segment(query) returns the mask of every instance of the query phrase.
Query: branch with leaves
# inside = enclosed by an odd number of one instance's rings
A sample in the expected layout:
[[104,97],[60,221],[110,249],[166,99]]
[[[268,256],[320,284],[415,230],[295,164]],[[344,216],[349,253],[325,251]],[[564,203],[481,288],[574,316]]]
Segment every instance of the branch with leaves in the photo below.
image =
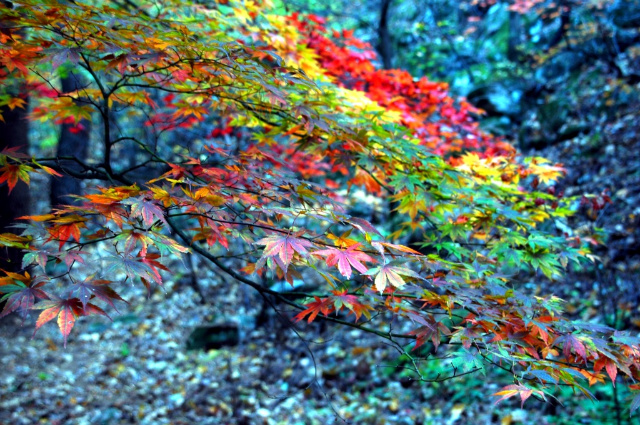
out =
[[[34,101],[31,119],[46,122],[99,118],[103,125],[98,163],[77,161],[83,171],[73,174],[55,163],[62,158],[35,159],[8,149],[0,153],[0,180],[11,188],[34,172],[64,173],[88,180],[89,193],[77,196],[78,203],[29,218],[22,235],[1,234],[0,244],[24,250],[23,270],[0,277],[0,291],[7,302],[1,316],[16,312],[26,318],[32,309],[41,310],[35,329],[56,318],[65,344],[77,319],[90,315],[108,315],[98,301],[113,309],[122,298],[115,289],[124,281],[161,285],[175,258],[192,251],[211,262],[219,271],[297,310],[296,321],[321,319],[373,333],[403,348],[396,340],[409,341],[408,354],[426,344],[456,354],[454,377],[492,366],[505,367],[520,383],[496,393],[504,399],[518,394],[523,402],[533,394],[543,397],[561,383],[591,395],[581,379],[593,385],[605,380],[634,382],[640,375],[639,338],[599,325],[573,322],[563,317],[559,298],[531,296],[513,288],[520,274],[533,273],[541,279],[557,279],[569,264],[590,260],[588,248],[578,237],[552,234],[547,223],[566,220],[573,200],[556,197],[552,186],[564,170],[542,158],[520,158],[515,149],[481,131],[471,117],[472,106],[449,96],[443,84],[413,79],[403,71],[374,69],[372,52],[349,33],[329,35],[318,17],[276,16],[265,3],[224,1],[210,5],[165,1],[160,15],[105,5],[24,0],[0,9],[0,21],[10,23],[2,33],[0,82],[25,81],[28,93],[2,93],[1,101],[15,109],[26,94]],[[398,206],[387,226],[377,226],[355,212],[357,190]],[[253,274],[289,282],[299,279],[315,283],[319,290],[300,304],[254,281]],[[56,73],[62,68],[82,69],[90,83],[77,92],[58,96]],[[64,276],[72,285],[57,291],[50,264],[64,265]],[[402,243],[402,239],[417,231],[423,239],[417,250]],[[84,277],[78,266],[90,259],[101,271]],[[128,163],[123,166],[124,144],[133,145]],[[391,319],[398,330],[385,329]],[[114,114],[126,123],[116,126]],[[134,171],[143,180],[126,177]],[[462,362],[473,367],[459,372]]]

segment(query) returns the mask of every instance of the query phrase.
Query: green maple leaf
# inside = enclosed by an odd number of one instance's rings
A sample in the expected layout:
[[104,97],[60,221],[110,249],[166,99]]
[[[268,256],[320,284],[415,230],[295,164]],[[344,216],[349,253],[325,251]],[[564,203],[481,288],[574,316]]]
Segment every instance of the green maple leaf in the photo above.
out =
[[409,268],[394,265],[393,261],[382,266],[373,268],[362,274],[372,276],[376,275],[374,280],[375,284],[375,289],[382,293],[389,284],[396,288],[400,288],[406,284],[402,276],[407,276],[419,279],[423,279],[415,272]]

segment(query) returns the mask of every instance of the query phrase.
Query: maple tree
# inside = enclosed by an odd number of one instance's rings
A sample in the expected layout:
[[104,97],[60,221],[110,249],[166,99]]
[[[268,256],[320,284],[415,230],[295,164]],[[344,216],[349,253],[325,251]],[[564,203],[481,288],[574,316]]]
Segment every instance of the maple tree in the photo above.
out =
[[[74,156],[35,158],[12,148],[0,152],[1,179],[11,191],[19,182],[29,183],[32,172],[86,179],[88,193],[46,214],[24,217],[21,234],[0,234],[1,245],[25,251],[21,272],[6,271],[0,282],[6,304],[0,316],[15,312],[25,318],[39,308],[36,330],[56,318],[65,346],[76,320],[84,316],[108,314],[97,302],[113,308],[122,300],[116,287],[126,281],[163,285],[163,273],[171,273],[172,259],[189,251],[200,255],[219,271],[297,310],[294,320],[324,320],[350,326],[384,337],[414,360],[421,346],[433,344],[433,355],[448,349],[465,359],[446,376],[426,377],[414,361],[416,377],[428,383],[491,367],[507,370],[517,382],[496,393],[499,401],[513,396],[546,398],[559,384],[570,386],[593,398],[587,386],[604,382],[605,373],[613,383],[624,380],[635,390],[640,371],[639,338],[601,325],[570,321],[562,316],[562,303],[557,297],[528,295],[517,288],[518,275],[557,279],[569,264],[590,261],[587,243],[577,235],[556,234],[553,226],[572,214],[572,201],[555,194],[553,183],[564,169],[541,158],[523,158],[508,144],[481,131],[471,115],[480,111],[449,96],[446,85],[423,78],[416,81],[405,71],[375,69],[373,52],[349,33],[329,34],[319,17],[275,14],[268,1],[222,1],[208,5],[167,0],[148,5],[21,0],[0,8],[2,107],[21,108],[29,96],[32,122],[78,125],[84,119],[101,128],[101,139],[89,161]],[[390,201],[396,211],[386,226],[378,226],[352,212],[359,191]],[[318,290],[299,303],[271,289],[268,282],[298,278],[317,283]],[[85,82],[74,91],[61,90],[57,72],[67,69],[82,73]],[[100,269],[95,275],[82,275],[77,265],[90,261]],[[415,250],[401,242],[417,232],[423,241]],[[61,160],[75,162],[73,170],[61,165]],[[65,268],[63,274],[54,273],[54,264]],[[631,410],[640,404],[636,395]]]

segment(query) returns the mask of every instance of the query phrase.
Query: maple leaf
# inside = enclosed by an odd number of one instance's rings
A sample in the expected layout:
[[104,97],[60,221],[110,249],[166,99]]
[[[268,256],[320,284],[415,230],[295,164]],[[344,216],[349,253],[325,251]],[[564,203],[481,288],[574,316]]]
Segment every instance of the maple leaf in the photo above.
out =
[[0,163],[4,164],[2,156],[5,156],[16,160],[21,159],[27,159],[32,158],[27,154],[19,151],[25,147],[23,146],[16,146],[12,147],[7,147],[3,148],[0,152]]
[[64,347],[66,347],[67,340],[70,333],[74,326],[77,317],[94,314],[108,316],[102,309],[92,304],[88,303],[86,309],[82,307],[81,301],[77,298],[65,299],[52,297],[52,299],[37,304],[32,308],[44,310],[39,316],[36,323],[36,327],[34,331],[34,336],[38,329],[48,322],[57,317],[57,323],[64,340]]
[[55,240],[59,241],[59,249],[61,249],[64,244],[72,238],[78,242],[80,241],[81,233],[81,229],[86,227],[87,218],[74,214],[59,216],[52,214],[46,214],[48,215],[32,216],[27,216],[19,217],[19,219],[26,219],[33,220],[37,222],[44,222],[49,221],[56,224],[46,229],[50,236],[46,241]]
[[10,72],[17,68],[25,76],[29,74],[29,71],[26,66],[29,63],[24,59],[20,59],[16,56],[11,56],[3,55],[1,62],[2,62]]
[[87,226],[81,222],[72,223],[57,225],[48,229],[51,236],[49,240],[57,240],[59,243],[59,249],[62,249],[62,246],[68,241],[73,238],[76,242],[80,241],[81,234],[80,229]]
[[139,197],[125,199],[120,203],[131,206],[131,217],[142,217],[143,223],[146,227],[151,227],[157,219],[166,225],[167,223],[162,209],[158,206],[154,200],[149,200],[140,195]]
[[30,181],[29,171],[30,172],[34,171],[32,167],[22,164],[18,165],[12,164],[6,164],[0,168],[0,184],[7,182],[8,188],[10,193],[16,185],[19,179],[29,185]]
[[374,234],[382,236],[378,230],[368,221],[361,218],[355,217],[350,217],[344,220],[349,223],[365,234]]
[[303,319],[308,315],[309,315],[307,322],[310,323],[321,313],[326,316],[331,313],[334,309],[334,301],[330,298],[324,298],[322,299],[316,296],[314,301],[307,304],[306,303],[307,309],[297,314],[294,318],[297,322]]
[[574,352],[583,359],[586,364],[587,359],[587,355],[585,345],[577,337],[572,334],[567,334],[557,338],[554,342],[552,346],[558,346],[562,343],[564,357],[567,359],[571,359],[571,350],[573,349]]
[[77,49],[73,48],[63,48],[58,51],[52,58],[52,67],[54,71],[67,61],[76,66],[80,58],[78,54]]
[[387,243],[385,242],[378,242],[380,245],[395,249],[399,251],[411,254],[422,256],[423,254],[413,249],[403,245]]
[[414,221],[419,212],[424,212],[429,211],[425,201],[421,199],[418,199],[414,196],[407,196],[402,198],[400,204],[396,209],[398,211],[404,214],[408,214],[412,221]]
[[614,387],[616,379],[618,370],[616,362],[613,360],[605,356],[601,356],[594,364],[594,372],[598,373],[604,367],[612,382]]
[[370,305],[361,303],[358,296],[348,294],[346,289],[342,289],[344,290],[338,291],[339,290],[332,291],[334,295],[334,306],[336,311],[340,311],[344,306],[349,310],[356,316],[356,323],[363,314],[367,319],[371,319],[371,313],[369,312],[374,310]]
[[161,258],[160,254],[152,253],[154,254],[148,254],[145,256],[140,256],[142,261],[151,271],[150,275],[151,279],[157,283],[162,286],[162,279],[159,270],[170,271],[167,267],[158,261],[159,258]]
[[34,160],[36,159],[32,159],[33,163],[35,163],[40,169],[44,170],[47,174],[57,177],[63,177],[63,175],[59,173],[50,167],[39,164]]
[[124,208],[116,201],[109,203],[93,203],[92,201],[91,207],[92,209],[103,216],[107,219],[112,221],[120,228],[122,228],[126,218],[127,214]]
[[425,318],[416,314],[412,314],[410,317],[415,321],[423,325],[417,329],[410,331],[409,334],[416,336],[416,343],[413,349],[414,350],[418,348],[422,345],[430,338],[434,345],[435,351],[440,346],[441,334],[447,335],[451,335],[451,332],[448,327],[441,322],[438,322],[434,317],[430,315]]
[[375,288],[378,292],[383,292],[389,283],[396,288],[400,288],[405,285],[405,280],[400,276],[407,276],[419,279],[422,279],[417,273],[412,270],[405,267],[396,266],[394,261],[381,266],[373,268],[362,274],[370,276],[376,275],[374,280]]
[[32,249],[24,254],[22,263],[23,269],[35,262],[45,271],[46,265],[48,261],[50,256],[55,256],[55,253],[49,251],[45,249],[41,249],[31,248]]
[[153,186],[149,188],[153,194],[153,199],[157,200],[161,202],[165,208],[169,208],[172,204],[176,203],[176,199],[171,196],[168,191],[159,187]]
[[265,245],[264,251],[262,256],[256,265],[256,269],[261,268],[267,258],[273,258],[284,272],[285,274],[296,252],[305,258],[308,254],[307,248],[313,245],[310,241],[289,235],[271,235],[255,242],[256,245]]
[[329,266],[333,266],[337,264],[338,269],[341,274],[347,278],[351,278],[352,272],[352,267],[364,274],[367,270],[367,267],[361,263],[364,262],[375,262],[375,260],[364,252],[356,250],[360,245],[359,243],[350,246],[342,251],[342,249],[330,248],[313,252],[313,255],[326,257],[326,264]]
[[342,234],[343,235],[337,236],[332,234],[328,234],[327,237],[333,241],[334,245],[343,248],[347,248],[358,243],[356,240],[349,238],[350,232],[351,234],[352,229],[350,229]]
[[132,253],[135,249],[139,241],[141,246],[140,252],[141,257],[142,256],[146,255],[148,249],[148,245],[153,242],[146,232],[139,232],[132,229],[126,229],[115,238],[116,241],[124,240],[124,254],[127,255]]
[[128,302],[119,296],[109,285],[114,282],[108,280],[98,279],[93,279],[94,275],[93,275],[86,278],[84,281],[74,284],[68,291],[69,296],[75,295],[81,302],[85,311],[91,298],[95,297],[107,303],[117,311],[116,307],[112,300],[119,300],[125,302]]
[[13,312],[17,312],[23,320],[27,317],[29,310],[33,307],[35,299],[49,299],[49,294],[39,288],[45,285],[47,281],[42,278],[32,278],[27,271],[22,275],[15,273],[5,271],[6,275],[0,279],[0,293],[4,294],[0,300],[0,302],[7,301],[0,315],[1,318]]
[[204,226],[197,228],[190,229],[196,232],[193,237],[191,243],[202,240],[206,241],[208,246],[213,246],[217,241],[224,247],[228,249],[228,240],[223,236],[221,232],[224,228],[223,226],[219,226],[214,223],[208,227]]
[[601,383],[604,384],[605,380],[605,378],[603,374],[599,373],[594,373],[587,371],[589,370],[580,369],[579,371],[587,380],[589,384],[589,386],[591,386],[597,383]]
[[132,197],[137,196],[140,190],[136,184],[130,186],[106,188],[100,188],[100,193],[85,195],[84,198],[88,199],[93,204],[103,204],[110,205],[108,204],[118,203],[123,200]]
[[542,183],[548,183],[556,180],[560,177],[566,172],[564,168],[557,164],[555,166],[543,164],[549,161],[543,158],[533,158],[529,165],[529,169],[531,173],[537,176]]
[[109,265],[106,272],[108,274],[117,271],[123,272],[129,279],[141,278],[149,290],[147,283],[148,279],[162,285],[162,279],[157,269],[168,270],[165,266],[158,262],[159,255],[155,254],[148,254],[144,257],[137,256],[135,257],[130,254],[117,254],[110,255],[107,261]]
[[[56,255],[61,258],[67,267],[67,270],[69,270],[75,262],[83,264],[85,263],[84,259],[81,255],[88,255],[88,253],[83,251],[75,250],[68,250]],[[43,269],[45,267],[40,264]]]
[[30,236],[25,237],[17,235],[13,233],[0,233],[0,245],[5,246],[26,249],[29,247],[29,243],[34,239]]
[[[153,241],[153,245],[162,253],[167,252],[177,254],[182,254],[190,252],[190,249],[181,245],[177,242],[171,238],[160,233],[152,231],[149,234],[150,239]],[[144,257],[146,255],[140,255]]]
[[546,400],[545,394],[541,391],[532,389],[522,385],[513,385],[509,385],[504,387],[499,391],[492,395],[498,396],[502,396],[493,404],[496,405],[502,401],[514,396],[519,395],[521,399],[521,407],[523,407],[525,401],[533,394],[538,394],[542,399]]

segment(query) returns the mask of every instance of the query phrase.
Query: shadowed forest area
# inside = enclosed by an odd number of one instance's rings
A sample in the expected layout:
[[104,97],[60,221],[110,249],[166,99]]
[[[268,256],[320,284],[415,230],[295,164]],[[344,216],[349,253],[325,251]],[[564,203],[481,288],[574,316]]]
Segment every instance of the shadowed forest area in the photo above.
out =
[[0,424],[639,424],[640,398],[640,0],[211,0],[105,1],[19,0],[0,4]]

